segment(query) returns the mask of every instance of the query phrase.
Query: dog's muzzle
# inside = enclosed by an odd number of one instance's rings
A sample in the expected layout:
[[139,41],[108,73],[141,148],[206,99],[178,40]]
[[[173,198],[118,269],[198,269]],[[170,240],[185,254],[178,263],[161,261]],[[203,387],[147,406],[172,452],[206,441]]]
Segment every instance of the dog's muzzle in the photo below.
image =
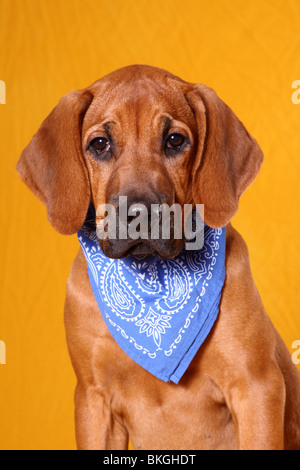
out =
[[180,207],[175,206],[170,206],[165,203],[161,204],[159,200],[135,199],[129,199],[125,196],[120,196],[117,205],[113,204],[102,207],[102,214],[98,209],[96,218],[97,226],[97,234],[101,248],[106,256],[113,258],[121,258],[127,256],[138,256],[157,255],[163,258],[172,258],[180,252],[183,246],[183,239],[179,237],[181,221],[175,211],[180,211]]

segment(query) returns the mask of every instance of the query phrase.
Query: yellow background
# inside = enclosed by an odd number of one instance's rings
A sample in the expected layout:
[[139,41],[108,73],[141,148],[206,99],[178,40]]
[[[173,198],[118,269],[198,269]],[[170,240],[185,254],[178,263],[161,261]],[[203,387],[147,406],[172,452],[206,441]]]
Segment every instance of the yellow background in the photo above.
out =
[[300,106],[292,103],[292,82],[300,78],[300,0],[294,0],[0,0],[0,79],[6,81],[6,105],[0,105],[0,188],[1,202],[0,339],[6,343],[7,363],[0,366],[0,448],[5,449],[75,449],[73,414],[73,395],[75,379],[67,352],[63,322],[63,309],[66,281],[72,260],[78,248],[76,236],[64,237],[56,233],[46,220],[46,210],[17,177],[15,165],[20,153],[40,124],[62,95],[73,89],[83,88],[110,71],[128,64],[143,63],[162,67],[192,82],[202,82],[214,88],[236,113],[260,144],[265,154],[265,161],[258,178],[242,198],[234,223],[248,243],[254,277],[267,311],[292,353],[292,342],[300,338],[299,293],[299,240]]

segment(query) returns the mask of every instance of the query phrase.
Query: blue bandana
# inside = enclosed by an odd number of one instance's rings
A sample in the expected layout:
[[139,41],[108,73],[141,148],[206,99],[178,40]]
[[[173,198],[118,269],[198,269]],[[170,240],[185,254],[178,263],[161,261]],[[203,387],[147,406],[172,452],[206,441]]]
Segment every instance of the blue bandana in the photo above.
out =
[[92,213],[88,213],[86,222],[78,233],[78,238],[87,261],[88,272],[93,292],[106,325],[112,336],[127,355],[146,370],[163,381],[178,383],[201,345],[209,333],[218,315],[221,295],[225,277],[225,228],[214,229],[204,226],[204,244],[201,250],[193,251],[184,250],[174,259],[164,260],[159,257],[151,256],[140,258],[129,257],[121,259],[112,259],[105,256],[98,245],[94,223],[89,223]]

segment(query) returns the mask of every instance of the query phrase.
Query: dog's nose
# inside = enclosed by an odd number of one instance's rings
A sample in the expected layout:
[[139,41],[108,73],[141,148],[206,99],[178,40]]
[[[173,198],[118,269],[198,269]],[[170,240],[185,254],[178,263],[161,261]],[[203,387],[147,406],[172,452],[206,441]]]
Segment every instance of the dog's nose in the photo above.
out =
[[127,221],[129,225],[137,216],[141,216],[143,218],[148,218],[148,211],[149,207],[147,207],[144,203],[138,202],[140,203],[134,203],[129,206],[128,211]]
[[149,238],[149,233],[155,229],[159,232],[159,227],[161,220],[160,201],[156,199],[149,199],[138,197],[128,197],[120,196],[118,201],[114,200],[116,206],[118,220],[117,224],[124,233],[128,230],[128,236],[134,239],[138,236],[138,238]]
[[145,202],[135,202],[131,204],[128,208],[128,213],[127,220],[128,224],[129,224],[138,217],[142,219],[148,220],[149,224],[153,218],[158,218],[156,219],[160,220],[160,215],[159,204],[156,202],[147,202],[143,201]]
[[159,226],[161,220],[161,216],[159,208],[159,202],[152,200],[145,200],[145,199],[137,201],[136,199],[128,200],[127,224],[128,230],[134,230],[139,229],[140,237],[143,238],[148,238],[148,233],[152,230],[154,226],[157,227]]

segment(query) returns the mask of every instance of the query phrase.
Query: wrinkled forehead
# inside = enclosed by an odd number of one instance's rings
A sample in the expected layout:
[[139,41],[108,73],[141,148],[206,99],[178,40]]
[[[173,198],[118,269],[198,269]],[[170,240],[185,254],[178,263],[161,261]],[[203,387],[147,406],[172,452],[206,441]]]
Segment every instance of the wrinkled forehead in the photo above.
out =
[[152,77],[147,76],[137,77],[133,75],[129,77],[122,77],[110,81],[109,77],[96,83],[91,89],[94,96],[93,100],[86,114],[84,121],[83,132],[92,126],[105,122],[133,123],[154,123],[164,117],[184,122],[188,125],[192,126],[194,122],[194,116],[186,98],[186,94],[188,87],[168,78]]

